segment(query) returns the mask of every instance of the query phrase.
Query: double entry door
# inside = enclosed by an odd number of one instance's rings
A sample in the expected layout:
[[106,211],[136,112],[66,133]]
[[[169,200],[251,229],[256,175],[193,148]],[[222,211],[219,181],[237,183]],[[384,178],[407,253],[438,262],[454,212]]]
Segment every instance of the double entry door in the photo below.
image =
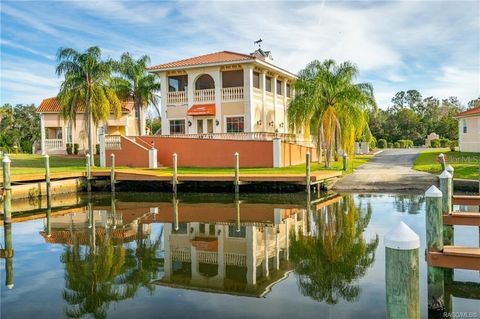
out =
[[213,133],[213,119],[211,118],[207,118],[205,119],[198,119],[196,120],[197,130],[197,134],[200,134]]

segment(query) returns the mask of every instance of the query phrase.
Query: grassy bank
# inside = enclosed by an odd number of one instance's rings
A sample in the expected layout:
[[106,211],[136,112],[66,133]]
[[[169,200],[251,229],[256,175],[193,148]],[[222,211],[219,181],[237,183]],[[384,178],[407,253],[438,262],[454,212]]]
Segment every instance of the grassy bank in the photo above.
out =
[[446,154],[447,158],[447,164],[454,166],[454,178],[469,179],[479,179],[480,153],[457,152],[453,152],[447,149],[435,149],[431,150],[426,150],[421,152],[415,161],[413,168],[416,170],[427,172],[434,174],[440,174],[440,165],[437,159],[439,154],[442,153]]
[[[11,154],[11,172],[12,176],[25,175],[44,174],[44,159],[42,155],[22,154]],[[81,172],[85,171],[85,157],[59,156],[52,155],[50,158],[51,173],[72,172]],[[242,174],[303,174],[305,171],[305,164],[281,168],[240,168]],[[178,169],[178,174],[230,174],[233,172],[232,168],[195,168],[183,167]],[[360,156],[355,156],[349,164],[349,172],[372,158],[372,155],[364,155]],[[342,170],[342,161],[334,161],[328,170]],[[311,168],[312,171],[319,170],[327,170],[323,164],[312,163]],[[159,173],[163,171],[170,174],[171,168],[165,167],[157,170]],[[0,164],[0,175],[2,171]],[[95,163],[98,165],[98,158]],[[92,168],[95,170],[100,168]]]

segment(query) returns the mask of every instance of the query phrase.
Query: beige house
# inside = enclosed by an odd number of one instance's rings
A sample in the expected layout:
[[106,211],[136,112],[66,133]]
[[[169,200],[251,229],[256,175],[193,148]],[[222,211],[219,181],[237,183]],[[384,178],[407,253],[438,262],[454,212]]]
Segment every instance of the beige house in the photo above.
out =
[[[61,112],[61,106],[55,97],[43,99],[36,111],[40,114],[41,128],[41,153],[66,153],[66,143],[79,144],[79,152],[84,152],[88,145],[85,122],[84,112],[77,112],[75,123],[63,119]],[[115,118],[114,114],[111,114],[105,125],[106,129],[106,134],[127,136],[132,135],[137,135],[137,120],[133,105],[133,101],[122,102],[122,113],[119,118]],[[94,143],[99,143],[99,135],[100,126],[94,128],[93,133],[93,139]],[[145,123],[141,126],[145,129]],[[143,122],[146,118],[142,116]]]
[[459,138],[458,142],[459,146],[459,151],[464,152],[480,152],[480,107],[476,107],[461,113],[456,116],[459,122]]
[[288,133],[287,116],[287,108],[292,96],[291,84],[296,79],[295,75],[272,64],[272,57],[269,51],[258,50],[251,54],[245,54],[226,51],[218,52],[153,66],[147,70],[160,77],[161,89],[162,135],[257,132],[275,132]]

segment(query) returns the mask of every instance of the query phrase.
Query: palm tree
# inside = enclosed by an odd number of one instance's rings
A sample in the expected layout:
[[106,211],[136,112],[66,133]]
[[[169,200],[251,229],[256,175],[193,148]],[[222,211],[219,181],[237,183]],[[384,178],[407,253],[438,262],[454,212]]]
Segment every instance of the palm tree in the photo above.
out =
[[356,207],[351,196],[346,196],[339,202],[323,208],[318,213],[313,215],[313,220],[309,220],[316,229],[313,236],[306,236],[300,235],[298,239],[291,242],[290,251],[300,291],[305,295],[317,301],[324,301],[330,304],[336,304],[341,299],[348,301],[353,301],[357,299],[360,293],[360,289],[357,284],[358,280],[365,275],[366,271],[373,264],[375,257],[375,251],[378,245],[378,236],[368,243],[363,239],[363,233],[369,222],[372,212],[369,206],[365,214],[361,214],[362,208]]
[[316,138],[319,162],[321,161],[323,148],[325,148],[325,163],[328,168],[332,157],[332,151],[341,148],[349,155],[353,154],[355,140],[365,136],[368,140],[372,137],[368,127],[367,110],[371,107],[376,108],[372,86],[367,83],[353,83],[358,73],[356,66],[349,62],[344,62],[339,65],[333,60],[326,60],[322,62],[314,60],[304,69],[300,71],[298,80],[294,84],[296,94],[288,109],[288,118],[291,131],[300,126],[308,127],[312,136]]
[[121,113],[121,104],[116,93],[111,86],[111,79],[112,61],[102,61],[100,48],[94,46],[81,53],[71,48],[59,48],[57,55],[57,59],[58,63],[56,69],[57,76],[64,75],[64,79],[57,97],[62,107],[62,114],[64,118],[70,120],[75,126],[75,119],[77,113],[83,112],[85,117],[85,129],[87,133],[88,143],[88,151],[91,157],[91,165],[94,165],[93,157],[95,150],[92,143],[93,137],[93,126],[97,127],[99,123],[108,119],[112,110],[117,118]]
[[160,90],[160,84],[155,76],[146,72],[146,67],[150,62],[150,58],[146,55],[143,56],[136,60],[127,52],[122,54],[119,62],[115,63],[115,69],[120,75],[114,79],[114,84],[119,95],[123,98],[133,98],[134,106],[137,117],[137,121],[138,135],[142,135],[144,130],[143,125],[143,110],[150,104],[154,105],[158,109],[158,97],[155,93]]

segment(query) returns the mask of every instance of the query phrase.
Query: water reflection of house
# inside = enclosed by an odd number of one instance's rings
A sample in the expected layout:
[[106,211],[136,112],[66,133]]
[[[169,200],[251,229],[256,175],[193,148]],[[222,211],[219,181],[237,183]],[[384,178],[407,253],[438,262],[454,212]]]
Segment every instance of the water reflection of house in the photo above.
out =
[[[289,264],[289,242],[291,234],[298,234],[299,229],[306,230],[306,220],[305,211],[298,209],[275,208],[270,205],[247,205],[241,207],[241,212],[233,205],[219,205],[214,208],[214,216],[222,210],[223,220],[209,221],[192,221],[188,213],[184,215],[179,211],[177,220],[164,224],[164,238],[165,260],[164,266],[165,276],[158,282],[162,285],[186,289],[235,294],[258,297],[265,295],[272,285],[286,277],[291,268]],[[206,207],[202,210],[211,210]]]
[[73,244],[75,241],[81,245],[88,245],[91,241],[91,235],[95,233],[95,242],[103,241],[107,235],[115,243],[120,243],[129,242],[136,239],[139,231],[145,236],[150,234],[151,228],[149,224],[139,224],[137,219],[124,220],[122,213],[113,213],[105,209],[93,209],[90,214],[86,208],[84,213],[74,213],[61,216],[56,216],[44,219],[44,230],[40,233],[48,243]]

